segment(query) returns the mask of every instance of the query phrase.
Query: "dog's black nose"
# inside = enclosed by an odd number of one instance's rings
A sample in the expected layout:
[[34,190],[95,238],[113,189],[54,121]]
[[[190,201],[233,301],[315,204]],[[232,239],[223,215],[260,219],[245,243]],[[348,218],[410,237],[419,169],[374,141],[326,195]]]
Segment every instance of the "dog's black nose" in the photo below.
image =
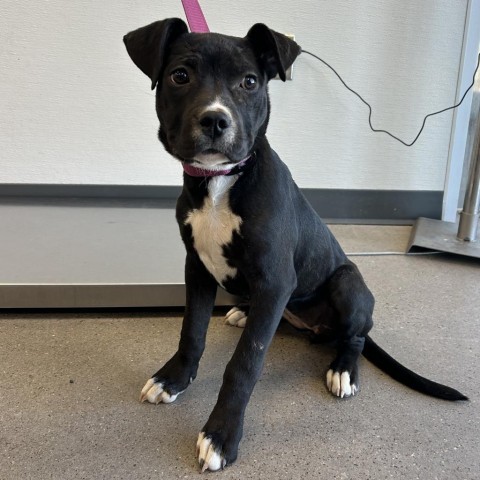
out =
[[201,117],[199,122],[202,128],[203,133],[209,137],[213,139],[222,136],[225,131],[231,126],[231,120],[227,114],[223,112],[219,111],[206,111]]

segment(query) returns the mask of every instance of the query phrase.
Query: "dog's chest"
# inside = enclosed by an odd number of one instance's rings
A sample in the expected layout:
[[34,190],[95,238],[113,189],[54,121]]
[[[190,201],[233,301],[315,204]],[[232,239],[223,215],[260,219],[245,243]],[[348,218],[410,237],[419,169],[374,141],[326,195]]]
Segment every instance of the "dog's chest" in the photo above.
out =
[[224,286],[225,280],[236,277],[237,269],[229,265],[224,255],[224,247],[232,242],[234,232],[239,233],[242,219],[231,211],[229,203],[229,191],[237,179],[236,175],[231,176],[219,176],[211,178],[208,187],[208,194],[201,208],[190,211],[184,223],[191,226],[195,249],[206,268],[214,277],[220,285]]

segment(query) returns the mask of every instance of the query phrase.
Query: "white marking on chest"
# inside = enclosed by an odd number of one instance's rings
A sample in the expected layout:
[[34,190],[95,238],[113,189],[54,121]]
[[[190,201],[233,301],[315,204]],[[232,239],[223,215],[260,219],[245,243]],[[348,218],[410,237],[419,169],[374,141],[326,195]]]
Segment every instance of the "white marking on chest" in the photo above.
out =
[[185,224],[191,225],[195,248],[204,265],[222,287],[227,277],[235,277],[237,269],[228,265],[223,253],[223,247],[231,243],[234,231],[239,233],[242,219],[231,211],[229,203],[229,190],[238,178],[235,174],[231,176],[219,176],[211,178],[208,187],[209,196],[205,197],[203,206],[199,209],[192,210],[188,215]]

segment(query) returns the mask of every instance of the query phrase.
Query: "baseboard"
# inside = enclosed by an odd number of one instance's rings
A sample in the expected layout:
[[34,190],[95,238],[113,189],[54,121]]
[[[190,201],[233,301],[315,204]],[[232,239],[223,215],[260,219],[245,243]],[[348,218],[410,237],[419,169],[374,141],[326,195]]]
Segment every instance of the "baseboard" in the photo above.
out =
[[[435,219],[441,219],[443,191],[375,190],[315,189],[307,188],[301,190],[321,217],[333,223],[373,223],[410,224],[419,217],[424,217]],[[61,198],[118,199],[127,200],[132,199],[150,199],[163,200],[170,205],[177,198],[181,190],[181,186],[117,185],[31,184],[0,184],[0,197],[31,198],[33,202],[42,198]]]

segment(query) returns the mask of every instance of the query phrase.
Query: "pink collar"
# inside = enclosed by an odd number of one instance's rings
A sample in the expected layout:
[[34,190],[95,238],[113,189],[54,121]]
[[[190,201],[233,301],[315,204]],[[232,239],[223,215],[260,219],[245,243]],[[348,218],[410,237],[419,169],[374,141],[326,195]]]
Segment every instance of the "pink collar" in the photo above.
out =
[[233,174],[237,173],[252,157],[253,156],[249,156],[232,167],[233,168],[222,170],[213,170],[196,167],[186,163],[182,163],[184,171],[187,175],[194,177],[212,177]]

